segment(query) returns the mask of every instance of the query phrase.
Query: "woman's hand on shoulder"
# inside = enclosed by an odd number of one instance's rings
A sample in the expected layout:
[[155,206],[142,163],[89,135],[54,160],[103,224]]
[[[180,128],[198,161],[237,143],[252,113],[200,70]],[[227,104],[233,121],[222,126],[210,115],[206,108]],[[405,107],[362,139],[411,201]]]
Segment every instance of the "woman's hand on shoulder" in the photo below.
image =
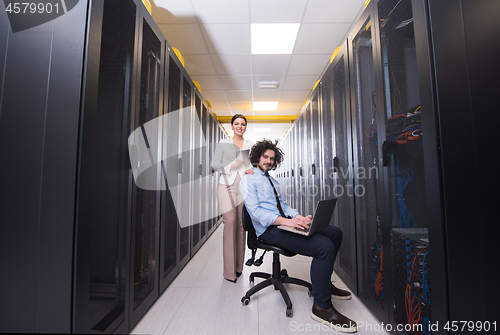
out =
[[250,169],[245,170],[244,172],[245,176],[247,174],[252,174],[253,176],[254,172],[253,169],[250,168]]

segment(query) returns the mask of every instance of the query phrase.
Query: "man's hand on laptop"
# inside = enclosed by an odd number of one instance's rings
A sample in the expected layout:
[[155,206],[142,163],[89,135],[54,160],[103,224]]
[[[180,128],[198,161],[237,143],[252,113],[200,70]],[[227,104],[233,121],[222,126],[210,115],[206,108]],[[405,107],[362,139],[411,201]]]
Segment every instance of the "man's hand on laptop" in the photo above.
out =
[[305,217],[299,214],[300,215],[298,215],[291,219],[287,219],[281,224],[286,225],[294,228],[301,229],[309,229],[310,225],[312,221],[312,217],[313,216],[309,215]]

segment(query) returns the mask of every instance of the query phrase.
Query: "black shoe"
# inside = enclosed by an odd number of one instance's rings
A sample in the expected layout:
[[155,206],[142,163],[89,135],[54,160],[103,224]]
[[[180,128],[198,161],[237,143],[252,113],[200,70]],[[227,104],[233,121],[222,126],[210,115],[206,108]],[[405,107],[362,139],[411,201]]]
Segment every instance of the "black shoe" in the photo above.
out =
[[228,279],[224,277],[227,281],[234,283],[238,282],[237,281],[237,278],[233,280]]
[[243,272],[236,272],[236,277],[240,277],[242,273]]
[[323,308],[313,303],[311,315],[312,319],[330,327],[335,330],[340,332],[351,333],[357,332],[357,324],[353,321],[340,313],[331,305],[327,308]]
[[331,287],[331,292],[332,298],[339,300],[348,300],[352,298],[352,294],[348,291],[340,289],[334,286],[332,282]]

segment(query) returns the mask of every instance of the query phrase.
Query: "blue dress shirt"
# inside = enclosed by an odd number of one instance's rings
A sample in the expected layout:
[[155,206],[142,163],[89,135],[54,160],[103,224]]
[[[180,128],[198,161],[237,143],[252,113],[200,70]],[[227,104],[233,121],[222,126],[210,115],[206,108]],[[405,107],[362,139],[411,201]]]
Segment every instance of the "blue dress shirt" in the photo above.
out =
[[[246,174],[242,179],[240,183],[240,192],[244,203],[249,213],[256,231],[257,237],[264,233],[268,227],[272,225],[280,214],[278,209],[275,195],[271,185],[267,177],[265,176],[263,171],[258,168],[253,168],[255,174]],[[281,193],[280,187],[278,183],[274,178],[270,177],[277,192],[284,214],[292,218],[299,214],[297,210],[288,206]]]

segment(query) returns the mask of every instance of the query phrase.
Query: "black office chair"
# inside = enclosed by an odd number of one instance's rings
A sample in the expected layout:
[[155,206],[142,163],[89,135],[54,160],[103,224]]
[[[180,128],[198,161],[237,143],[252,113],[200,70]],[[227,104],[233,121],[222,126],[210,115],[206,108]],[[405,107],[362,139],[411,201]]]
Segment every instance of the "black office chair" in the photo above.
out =
[[292,317],[292,303],[284,285],[284,283],[288,283],[300,285],[308,288],[308,295],[312,297],[312,285],[306,281],[296,278],[289,277],[286,269],[281,270],[280,254],[289,257],[295,256],[296,254],[282,248],[267,244],[262,242],[257,239],[256,233],[249,214],[245,206],[243,206],[243,215],[242,219],[244,228],[247,232],[247,245],[252,251],[252,258],[247,261],[246,265],[253,265],[255,256],[257,249],[262,249],[265,251],[273,251],[273,259],[272,274],[260,272],[254,272],[250,274],[250,283],[254,284],[254,277],[264,278],[265,280],[259,283],[248,290],[241,300],[244,306],[249,304],[251,296],[257,292],[270,285],[274,285],[275,290],[279,290],[287,306],[286,311],[286,317]]

